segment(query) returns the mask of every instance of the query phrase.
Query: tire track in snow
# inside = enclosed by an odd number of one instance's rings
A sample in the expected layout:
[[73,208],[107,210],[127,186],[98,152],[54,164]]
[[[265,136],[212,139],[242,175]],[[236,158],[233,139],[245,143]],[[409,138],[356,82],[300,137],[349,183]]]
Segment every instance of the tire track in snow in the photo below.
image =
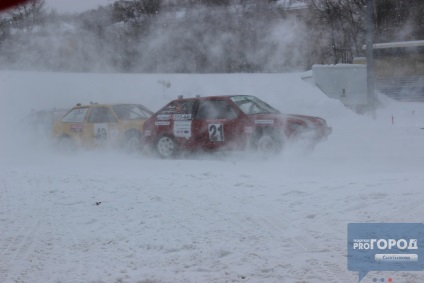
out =
[[[28,239],[28,235],[35,229],[37,224],[32,221],[32,219],[28,218],[22,223],[19,219],[25,218],[20,210],[18,211],[14,211],[10,210],[1,214],[8,218],[3,221],[7,221],[8,229],[2,229],[2,234],[0,246],[0,273],[1,277],[0,278],[2,282],[6,280],[9,276],[12,269],[11,267],[18,258],[19,253],[21,249],[25,244]],[[2,188],[3,194],[1,195],[9,200],[10,199],[9,192],[10,194],[9,187],[3,180]],[[8,204],[4,206],[9,208]]]
[[[40,239],[42,239],[44,235],[39,232],[45,229],[41,229],[42,225],[43,226],[40,220],[37,221],[35,221],[31,228],[26,233],[22,238],[19,249],[18,247],[14,256],[11,260],[11,262],[15,267],[13,268],[14,274],[10,274],[16,282],[29,282],[34,273],[42,271],[44,268],[44,259],[46,251],[38,247],[40,243]],[[41,215],[38,211],[33,215]]]
[[[78,232],[76,220],[72,218],[80,215],[72,212],[79,209],[74,207],[86,203],[78,199],[72,198],[68,201],[69,195],[61,195],[60,199],[56,194],[51,200],[53,204],[51,211],[52,213],[48,213],[48,220],[54,226],[56,251],[53,252],[53,256],[58,254],[57,248],[60,252],[60,259],[49,259],[55,268],[53,276],[54,281],[65,283],[82,282],[89,282],[88,278],[92,272],[92,256],[89,251],[90,241],[86,239],[78,237],[76,230]],[[78,178],[74,178],[68,177],[67,187],[80,187],[82,182],[86,182],[85,185],[90,186],[93,181],[92,179],[86,180]],[[53,212],[59,211],[64,215],[56,215]],[[61,183],[63,179],[59,179],[54,182]],[[71,273],[72,277],[66,276]],[[64,191],[68,192],[65,188]]]
[[61,250],[63,254],[62,264],[66,266],[72,266],[72,271],[73,275],[72,279],[64,280],[66,281],[61,280],[61,282],[82,282],[87,279],[87,277],[90,271],[90,265],[84,262],[85,258],[81,258],[81,260],[77,261],[74,260],[75,258],[70,252],[66,246],[70,246],[73,249],[77,249],[82,246],[78,242],[74,231],[65,223],[59,226],[66,236],[67,234],[66,240],[67,240]]
[[[340,265],[324,261],[313,259],[308,262],[311,266],[309,270],[311,273],[323,278],[327,282],[354,282],[357,277],[353,273],[349,275],[347,268],[343,269]],[[318,241],[310,235],[307,229],[299,229],[305,232],[300,235],[296,235],[296,237],[292,237],[287,239],[304,252],[315,253],[323,252],[327,247],[320,246]],[[282,221],[263,217],[254,219],[250,218],[253,225],[261,226],[268,231],[278,231],[278,235],[283,235],[291,227],[286,223],[282,223]],[[308,281],[307,277],[311,274],[306,274],[299,279]]]
[[[32,260],[30,257],[31,249],[40,230],[41,209],[35,205],[36,201],[33,200],[29,202],[25,202],[25,206],[30,203],[30,207],[26,206],[24,210],[10,210],[5,216],[9,219],[8,224],[13,223],[8,228],[3,230],[0,245],[0,278],[1,282],[7,282],[8,278],[17,281],[22,276],[24,280],[28,273],[24,270],[29,264],[33,265]],[[6,198],[11,199],[9,187],[3,180],[3,191],[5,191]],[[31,211],[31,215],[24,215],[24,211]],[[23,225],[21,219],[26,218]]]

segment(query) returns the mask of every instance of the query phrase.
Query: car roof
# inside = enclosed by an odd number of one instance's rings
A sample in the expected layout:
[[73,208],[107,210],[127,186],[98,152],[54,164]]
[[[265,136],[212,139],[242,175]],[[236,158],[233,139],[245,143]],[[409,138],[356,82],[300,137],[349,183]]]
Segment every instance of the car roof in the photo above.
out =
[[86,104],[82,104],[78,103],[72,108],[80,108],[97,107],[107,107],[111,106],[128,105],[139,105],[144,107],[145,109],[146,107],[144,105],[136,103],[104,103],[100,104],[98,103]]
[[200,96],[185,98],[178,98],[173,100],[172,102],[177,101],[181,101],[198,100],[207,100],[223,98],[228,98],[240,96],[252,96],[250,95],[215,95],[213,96]]

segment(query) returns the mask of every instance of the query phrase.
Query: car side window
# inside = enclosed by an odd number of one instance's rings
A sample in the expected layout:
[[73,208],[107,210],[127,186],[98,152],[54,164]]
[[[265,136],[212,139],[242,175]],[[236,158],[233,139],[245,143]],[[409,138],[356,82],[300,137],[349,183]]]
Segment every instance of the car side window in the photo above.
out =
[[77,108],[70,111],[70,112],[63,117],[61,121],[65,123],[81,123],[84,121],[88,108]]
[[187,101],[175,101],[170,104],[164,109],[159,113],[161,115],[174,114],[192,114],[193,110],[194,102],[193,100],[189,100]]
[[199,108],[197,114],[197,119],[207,120],[226,119],[234,119],[238,116],[234,110],[228,102],[224,100],[218,100],[216,101],[201,101],[199,105]]
[[141,107],[133,107],[130,109],[128,109],[128,120],[142,119],[146,119],[150,117],[150,115],[144,111]]
[[112,108],[117,116],[122,120],[129,120],[146,119],[150,117],[151,115],[148,111],[141,106],[137,105],[113,105]]
[[114,118],[113,114],[109,108],[105,107],[93,107],[91,110],[91,112],[88,121],[90,123],[115,123],[116,121],[115,116]]

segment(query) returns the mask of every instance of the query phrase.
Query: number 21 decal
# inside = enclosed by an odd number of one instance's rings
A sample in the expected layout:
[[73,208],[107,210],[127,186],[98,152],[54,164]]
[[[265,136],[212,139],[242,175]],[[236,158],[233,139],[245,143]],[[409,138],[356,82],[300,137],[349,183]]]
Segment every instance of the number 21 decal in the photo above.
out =
[[224,141],[224,137],[223,124],[210,124],[208,125],[209,135],[210,141],[215,142],[220,141]]

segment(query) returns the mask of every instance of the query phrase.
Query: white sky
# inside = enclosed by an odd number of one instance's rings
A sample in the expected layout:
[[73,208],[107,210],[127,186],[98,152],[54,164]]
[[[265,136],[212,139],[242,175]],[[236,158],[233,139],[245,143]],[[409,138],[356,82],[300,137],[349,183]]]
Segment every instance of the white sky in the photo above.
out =
[[96,7],[100,6],[105,5],[115,2],[112,0],[45,0],[46,6],[47,11],[53,9],[60,13],[64,13],[65,12],[69,13],[86,11],[86,10],[98,8]]

